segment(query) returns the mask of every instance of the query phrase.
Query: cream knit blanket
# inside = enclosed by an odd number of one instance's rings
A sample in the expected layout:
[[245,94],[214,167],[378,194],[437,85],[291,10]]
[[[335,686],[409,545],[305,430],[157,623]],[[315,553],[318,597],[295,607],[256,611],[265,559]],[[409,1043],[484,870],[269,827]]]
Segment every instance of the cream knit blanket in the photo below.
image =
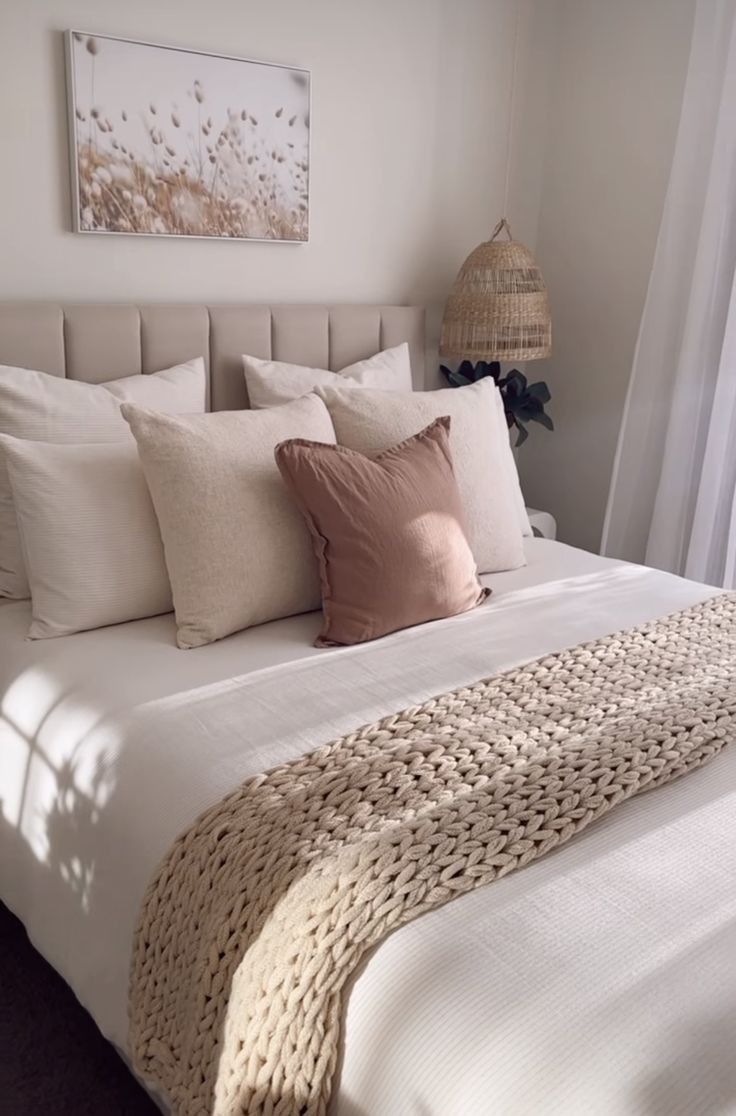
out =
[[727,594],[643,627],[560,652],[397,714],[249,781],[204,815],[175,843],[147,892],[135,944],[131,984],[131,1045],[136,1069],[168,1097],[177,1116],[268,1114],[318,1116],[326,1111],[336,1064],[344,988],[366,952],[397,927],[552,850],[625,799],[675,778],[712,758],[736,732],[736,594]]

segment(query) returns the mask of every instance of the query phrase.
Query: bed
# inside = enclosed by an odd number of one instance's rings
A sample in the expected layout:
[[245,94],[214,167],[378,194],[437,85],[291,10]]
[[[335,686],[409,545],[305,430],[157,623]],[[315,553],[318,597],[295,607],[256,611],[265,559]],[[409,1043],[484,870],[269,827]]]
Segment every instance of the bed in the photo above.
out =
[[[177,650],[173,617],[166,615],[56,639],[27,642],[28,601],[0,605],[1,898],[22,919],[36,947],[64,977],[110,1041],[127,1057],[127,991],[132,939],[145,886],[169,846],[196,816],[244,780],[413,703],[540,657],[705,602],[719,591],[652,570],[604,559],[549,540],[529,538],[525,568],[484,576],[494,605],[352,648],[314,649],[319,616],[309,613],[256,627],[190,653]],[[389,936],[359,969],[350,987],[332,1112],[340,1116],[466,1116],[471,1113],[691,1114],[736,1111],[733,1051],[736,1040],[736,750],[727,747],[712,763],[673,783],[626,803],[563,847],[524,869],[425,915]],[[422,315],[399,308],[70,308],[25,306],[0,308],[0,359],[83,378],[95,367],[104,335],[117,335],[115,375],[133,374],[204,352],[210,361],[211,404],[220,409],[245,405],[234,354],[255,349],[296,360],[296,337],[313,347],[298,359],[336,368],[391,341],[411,341],[416,381],[422,377]]]

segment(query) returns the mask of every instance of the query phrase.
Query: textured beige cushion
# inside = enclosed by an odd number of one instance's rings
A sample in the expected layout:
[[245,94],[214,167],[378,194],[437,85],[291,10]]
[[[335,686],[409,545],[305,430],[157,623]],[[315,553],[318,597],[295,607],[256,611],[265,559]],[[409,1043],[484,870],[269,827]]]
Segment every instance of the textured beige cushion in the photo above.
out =
[[393,391],[412,391],[412,374],[409,348],[407,342],[395,347],[380,352],[372,357],[347,366],[338,373],[325,370],[243,355],[243,365],[250,406],[255,409],[278,405],[303,396],[318,387],[341,386],[362,387]]
[[171,611],[172,599],[156,517],[133,439],[107,444],[58,445],[1,436],[32,596],[32,620],[29,636],[36,638],[62,635]]
[[275,445],[287,438],[302,436],[325,442],[334,441],[334,430],[325,405],[313,395],[282,406],[261,411],[222,412],[194,417],[170,417],[127,404],[121,409],[134,434],[160,526],[173,596],[180,647],[189,648],[212,642],[235,631],[273,619],[320,607],[319,574],[307,529],[282,480],[274,458]]
[[[120,401],[129,400],[172,413],[202,412],[205,406],[206,376],[203,358],[197,358],[182,365],[149,375],[132,376],[102,384],[88,384],[26,369],[0,366],[0,433],[19,438],[60,444],[83,443],[102,443],[128,439],[129,431],[120,413]],[[21,552],[14,508],[4,460],[0,451],[0,595],[20,599],[28,597],[30,592]]]
[[465,612],[485,599],[489,591],[481,586],[465,532],[462,505],[454,474],[449,445],[450,420],[443,416],[420,433],[372,459],[341,446],[321,445],[298,439],[283,443],[276,449],[276,460],[309,526],[321,572],[324,625],[316,645],[351,644],[371,640],[403,628]]
[[466,387],[442,389],[430,392],[398,393],[330,387],[318,389],[318,394],[325,400],[333,420],[337,442],[372,457],[416,433],[437,418],[447,414],[451,419],[450,444],[458,486],[463,503],[468,537],[479,571],[483,573],[516,568],[524,564],[525,560],[517,497],[510,480],[507,456],[510,452],[507,432],[500,433],[495,386],[490,379]]

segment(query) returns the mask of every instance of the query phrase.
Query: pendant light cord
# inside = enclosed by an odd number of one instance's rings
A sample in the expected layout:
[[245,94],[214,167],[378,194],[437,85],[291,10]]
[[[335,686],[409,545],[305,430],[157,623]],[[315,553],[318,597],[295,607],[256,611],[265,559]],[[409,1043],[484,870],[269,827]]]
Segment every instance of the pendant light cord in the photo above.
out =
[[508,208],[509,202],[514,126],[518,58],[519,52],[521,13],[521,0],[515,0],[516,13],[510,95],[509,100],[509,116],[507,132],[506,157],[506,166],[502,214],[504,218],[508,216]]

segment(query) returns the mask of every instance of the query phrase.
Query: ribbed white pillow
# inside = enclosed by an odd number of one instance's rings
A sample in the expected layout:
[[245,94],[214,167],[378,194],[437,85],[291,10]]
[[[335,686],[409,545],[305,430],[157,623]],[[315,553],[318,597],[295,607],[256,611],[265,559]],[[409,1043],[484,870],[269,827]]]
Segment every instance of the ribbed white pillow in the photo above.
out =
[[[183,364],[148,375],[136,375],[100,384],[88,384],[31,370],[0,365],[0,433],[23,439],[61,444],[82,443],[105,443],[130,438],[129,430],[120,413],[120,402],[126,400],[153,407],[169,413],[193,413],[205,411],[206,373],[203,359],[199,357]],[[0,451],[0,596],[21,599],[28,597],[30,592],[21,552],[12,498],[3,455]]]
[[158,524],[133,439],[105,444],[68,445],[36,442],[0,435],[10,482],[32,598],[32,621],[29,634],[33,639],[63,635],[170,611],[173,606]]
[[298,437],[334,444],[334,430],[325,404],[313,394],[278,407],[183,417],[168,416],[124,403],[122,410],[133,431],[161,530],[177,620],[179,647],[190,648],[206,644],[248,626],[319,608],[321,601],[319,572],[308,530],[279,472],[273,453],[278,442]]
[[315,368],[243,355],[243,368],[250,404],[253,409],[272,407],[302,397],[318,387],[343,386],[361,387],[391,391],[412,391],[412,377],[409,347],[406,342],[346,367],[338,373]]
[[480,574],[515,568],[525,565],[525,558],[517,492],[510,476],[508,459],[511,455],[507,429],[500,430],[496,387],[490,378],[466,387],[424,392],[400,393],[328,387],[318,389],[317,393],[325,402],[332,418],[338,444],[372,456],[412,436],[443,415],[451,417],[450,444],[456,476],[465,512],[468,537]]

